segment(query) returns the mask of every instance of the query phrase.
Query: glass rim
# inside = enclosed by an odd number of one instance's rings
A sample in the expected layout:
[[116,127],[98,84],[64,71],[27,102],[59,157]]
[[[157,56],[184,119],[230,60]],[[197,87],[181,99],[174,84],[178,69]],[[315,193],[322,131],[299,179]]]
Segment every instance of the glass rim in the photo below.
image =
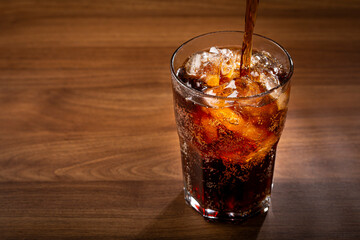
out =
[[188,43],[198,38],[203,37],[209,35],[220,33],[240,33],[244,34],[244,31],[216,31],[214,32],[210,32],[199,35],[192,38],[181,44],[174,52],[171,58],[170,63],[171,74],[176,80],[179,84],[187,89],[196,95],[200,97],[204,97],[209,98],[227,100],[239,100],[250,99],[254,98],[261,97],[268,95],[287,84],[291,78],[294,70],[293,61],[290,55],[285,48],[273,40],[267,37],[254,33],[253,35],[267,40],[275,45],[279,48],[285,53],[288,58],[290,66],[289,72],[285,77],[282,83],[275,87],[268,90],[255,95],[248,96],[242,97],[227,97],[210,95],[190,87],[185,84],[180,80],[176,74],[174,67],[174,60],[178,52]]

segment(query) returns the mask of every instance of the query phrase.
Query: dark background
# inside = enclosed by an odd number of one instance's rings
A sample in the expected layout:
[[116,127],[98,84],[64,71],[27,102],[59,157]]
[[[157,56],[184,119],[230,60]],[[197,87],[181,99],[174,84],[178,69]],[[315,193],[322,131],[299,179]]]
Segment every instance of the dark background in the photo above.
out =
[[202,33],[220,30],[243,30],[244,23],[245,1],[178,0],[174,1],[145,0],[123,1],[48,1],[18,0],[19,1],[0,1],[0,239],[196,239],[360,239],[360,194],[359,190],[360,178],[360,84],[359,80],[360,38],[360,2],[349,0],[338,1],[288,0],[261,1],[255,31],[273,39],[285,47],[293,57],[295,70],[287,123],[279,145],[275,170],[275,185],[272,196],[273,203],[267,216],[260,216],[238,225],[209,223],[184,204],[182,192],[182,180],[179,148],[173,113],[169,65],[171,54],[182,42]]

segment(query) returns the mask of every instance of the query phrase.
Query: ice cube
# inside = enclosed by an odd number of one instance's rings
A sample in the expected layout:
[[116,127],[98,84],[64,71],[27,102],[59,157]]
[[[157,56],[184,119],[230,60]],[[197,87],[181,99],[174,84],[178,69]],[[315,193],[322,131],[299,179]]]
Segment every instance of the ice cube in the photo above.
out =
[[272,134],[273,135],[268,136],[265,140],[257,142],[259,143],[256,150],[251,152],[250,154],[246,156],[246,162],[252,161],[263,160],[266,155],[271,151],[271,149],[278,140],[279,138],[276,136]]
[[216,47],[211,47],[209,51],[211,53],[219,54],[220,53],[220,49]]
[[231,79],[233,75],[233,73],[236,67],[235,60],[232,58],[223,58],[222,61],[220,69],[221,76],[224,78]]
[[209,52],[200,52],[202,53],[197,53],[191,56],[185,65],[185,70],[188,75],[205,82],[206,85],[212,87],[219,85],[220,77],[220,67],[221,59],[217,53]]
[[286,109],[287,105],[289,101],[290,88],[286,91],[281,93],[279,97],[278,97],[276,101],[277,103],[278,108],[279,110],[283,110]]
[[266,129],[256,127],[256,126],[249,121],[245,120],[241,114],[229,108],[211,109],[206,109],[203,111],[208,111],[214,119],[216,119],[220,124],[224,126],[229,130],[241,136],[254,141],[258,141],[262,139],[268,135],[268,133]]
[[[236,88],[235,80],[231,80],[231,81],[216,87],[208,88],[205,92],[206,94],[214,96],[221,97],[236,98],[238,95]],[[226,107],[227,103],[231,103],[234,101],[229,101],[224,99],[218,98],[206,98],[204,99],[211,107],[216,108]]]
[[283,67],[282,66],[276,59],[271,56],[271,54],[265,51],[258,51],[254,50],[252,53],[251,62],[251,67],[254,69],[258,70],[260,72],[264,72],[264,71],[274,74],[272,75],[277,75],[281,73],[283,71]]
[[190,57],[185,65],[185,70],[188,75],[205,83],[208,87],[212,87],[220,85],[220,79],[222,84],[234,78],[239,76],[239,70],[235,71],[240,67],[240,57],[241,53],[237,50],[223,48],[211,47],[209,51],[200,52],[195,54]]
[[204,92],[207,94],[220,97],[234,98],[241,97],[247,97],[259,94],[262,92],[261,85],[260,87],[259,83],[255,82],[250,78],[246,76],[239,78],[230,81],[218,86],[210,88],[209,88]]
[[240,62],[240,56],[239,56],[237,51],[225,48],[223,48],[211,47],[209,51],[209,52],[217,54],[220,59],[220,74],[222,79],[234,79],[233,74],[236,68],[237,64],[237,62]]
[[[205,100],[211,107],[216,108],[220,108],[233,104],[238,100],[230,99],[222,99],[225,98],[236,98],[253,96],[262,93],[263,89],[260,83],[252,81],[249,77],[245,76],[240,78],[235,79],[218,86],[206,89],[205,92],[206,94],[219,97],[224,97],[222,98],[205,98]],[[261,98],[250,98],[245,101],[239,101],[236,103],[240,104],[247,104],[252,106],[257,105]]]
[[240,68],[239,70],[240,65],[241,53],[237,50],[223,48],[218,51],[221,53],[222,59],[220,71],[221,75],[222,78],[230,80],[236,78],[234,77],[238,77],[240,73]]
[[262,85],[265,89],[267,91],[268,91],[280,85],[280,83],[276,75],[265,73],[260,73],[259,80],[258,80]]
[[249,77],[247,76],[243,76],[243,77],[236,79],[237,90],[238,92],[238,97],[247,97],[257,95],[263,92],[260,85],[255,81]]
[[204,141],[208,144],[209,144],[217,140],[218,139],[218,135],[216,123],[215,119],[208,115],[203,115],[201,118],[201,123],[200,121],[201,126],[201,130],[203,133],[204,137]]
[[235,80],[231,80],[231,81],[226,83],[206,90],[205,93],[213,96],[224,97],[237,97],[237,92],[236,87]]

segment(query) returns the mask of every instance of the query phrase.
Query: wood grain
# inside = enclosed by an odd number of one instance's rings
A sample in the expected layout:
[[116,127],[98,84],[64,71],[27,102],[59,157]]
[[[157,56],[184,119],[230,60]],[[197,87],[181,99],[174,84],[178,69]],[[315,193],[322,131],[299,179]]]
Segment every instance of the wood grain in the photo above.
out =
[[360,190],[360,69],[358,64],[360,57],[360,2],[355,0],[289,1],[261,1],[255,32],[270,37],[284,46],[291,54],[296,64],[287,123],[278,148],[275,172],[275,184],[270,212],[238,225],[206,222],[183,202],[179,146],[173,112],[169,66],[170,56],[181,43],[201,33],[220,30],[243,30],[245,2],[229,0],[221,1],[160,1],[141,0],[129,1],[68,1],[20,0],[0,2],[0,239],[258,239],[360,239]]

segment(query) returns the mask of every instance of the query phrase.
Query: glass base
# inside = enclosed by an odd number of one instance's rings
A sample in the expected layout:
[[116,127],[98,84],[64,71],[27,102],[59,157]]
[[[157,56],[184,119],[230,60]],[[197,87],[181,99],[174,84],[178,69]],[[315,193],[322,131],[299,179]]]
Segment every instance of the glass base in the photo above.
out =
[[188,191],[184,189],[185,197],[185,202],[201,215],[207,220],[216,221],[232,221],[230,222],[238,221],[242,221],[259,214],[265,214],[269,210],[271,199],[270,200],[270,195],[265,197],[265,199],[258,204],[251,206],[248,211],[234,212],[223,212],[217,211],[210,209],[206,209],[202,207],[201,206],[198,202],[198,201],[193,198]]

